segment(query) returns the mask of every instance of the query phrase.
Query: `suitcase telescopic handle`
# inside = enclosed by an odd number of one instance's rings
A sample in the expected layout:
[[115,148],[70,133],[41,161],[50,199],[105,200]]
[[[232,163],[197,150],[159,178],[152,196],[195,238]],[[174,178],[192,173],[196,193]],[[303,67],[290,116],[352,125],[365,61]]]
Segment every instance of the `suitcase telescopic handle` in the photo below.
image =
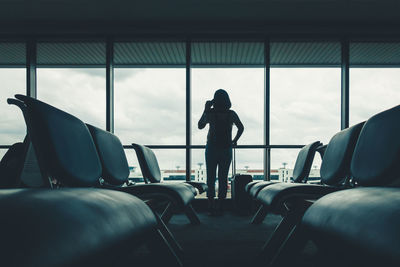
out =
[[236,151],[234,146],[232,149],[233,150],[232,153],[233,151],[232,156],[232,179],[236,174]]

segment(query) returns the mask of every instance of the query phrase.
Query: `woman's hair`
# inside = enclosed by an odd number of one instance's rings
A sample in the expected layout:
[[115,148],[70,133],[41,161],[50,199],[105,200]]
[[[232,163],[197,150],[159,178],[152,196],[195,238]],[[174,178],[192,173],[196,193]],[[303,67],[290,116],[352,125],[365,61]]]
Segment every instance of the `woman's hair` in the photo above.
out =
[[229,110],[231,107],[231,102],[228,94],[225,90],[221,89],[219,89],[215,92],[214,96],[213,103],[214,108],[218,110]]

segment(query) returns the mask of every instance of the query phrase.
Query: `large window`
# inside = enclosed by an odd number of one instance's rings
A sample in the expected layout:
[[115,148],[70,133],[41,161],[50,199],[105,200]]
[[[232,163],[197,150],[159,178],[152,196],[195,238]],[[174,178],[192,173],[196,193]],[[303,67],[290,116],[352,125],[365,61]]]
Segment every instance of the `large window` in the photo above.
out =
[[13,98],[15,94],[26,94],[26,70],[22,68],[0,68],[0,109],[1,113],[0,122],[0,144],[4,145],[8,145],[12,144],[16,142],[21,142],[26,134],[26,128],[22,113],[16,106],[8,105],[7,102],[7,98]]
[[350,56],[349,60],[350,64],[350,124],[355,124],[360,122],[366,120],[373,115],[384,110],[400,104],[400,43],[395,41],[375,40],[355,40],[350,43]]
[[65,111],[70,113],[85,122],[93,125],[97,127],[105,129],[106,125],[106,108],[105,69],[81,68],[41,68],[37,70],[37,98]]
[[[119,68],[115,70],[115,114],[115,133],[121,140],[123,144],[128,145],[135,143],[146,145],[185,145],[185,139],[185,68]],[[162,176],[165,182],[185,179],[185,150],[160,149],[155,151],[160,167]],[[130,167],[137,172],[130,175],[137,176],[141,174],[137,164],[131,160],[137,160],[135,152],[130,154]]]
[[[132,143],[136,143],[150,145],[170,144],[181,145],[185,144],[185,68],[151,68],[131,69],[119,68],[115,70],[115,132],[124,144],[128,145]],[[159,158],[160,162],[167,160]]]
[[373,115],[384,110],[400,104],[400,68],[350,68],[350,125],[353,125],[368,119]]
[[368,119],[373,115],[384,110],[400,104],[400,68],[350,68],[350,125],[353,125]]
[[315,141],[320,141],[326,144],[334,134],[340,130],[340,90],[341,80],[340,76],[341,72],[340,68],[271,68],[271,75],[271,144],[302,144],[306,145]]
[[[293,172],[297,157],[300,149],[271,149],[271,180],[278,180],[284,182],[290,182],[293,176]],[[320,154],[317,152],[314,157],[314,159],[311,168],[310,174],[308,180],[310,182],[315,182],[320,180],[320,168],[322,161]]]
[[[206,101],[212,99],[217,89],[223,89],[227,91],[230,97],[232,104],[232,109],[237,113],[245,128],[244,132],[238,143],[240,145],[259,145],[263,143],[264,98],[264,68],[194,68],[192,71],[192,144],[206,144],[207,138],[208,126],[201,130],[198,129],[197,124],[203,112]],[[234,126],[233,138],[237,130]]]
[[[236,174],[240,174],[251,175],[254,180],[264,180],[263,156],[264,152],[263,149],[236,149],[235,153],[236,157]],[[192,179],[202,182],[207,182],[205,156],[205,149],[192,149]],[[230,198],[231,194],[232,165],[230,165],[228,176],[228,193],[227,197]],[[218,188],[218,182],[216,179],[216,188]],[[206,197],[205,195],[201,195],[197,197]]]
[[[114,79],[114,113],[114,131],[125,146],[134,143],[154,146],[164,181],[180,181],[186,176],[186,134],[191,135],[191,153],[192,157],[190,179],[205,181],[205,168],[204,147],[198,147],[206,144],[208,127],[199,131],[197,125],[206,101],[212,99],[215,91],[222,88],[229,93],[233,109],[239,116],[246,128],[238,144],[248,146],[236,149],[236,168],[238,173],[252,174],[254,179],[263,179],[264,160],[270,160],[271,178],[285,180],[291,175],[299,148],[288,149],[286,145],[305,145],[318,140],[327,144],[332,136],[341,129],[341,44],[338,40],[274,39],[265,47],[264,40],[223,40],[195,39],[191,41],[190,98],[191,133],[186,133],[187,100],[186,89],[186,40],[116,40],[113,46],[107,46],[105,39],[41,39],[33,46],[28,48],[36,47],[37,79],[37,98],[75,115],[83,121],[104,129],[106,128],[106,63],[106,47],[113,47]],[[351,40],[349,44],[350,84],[349,94],[350,104],[350,125],[360,122],[379,112],[400,104],[400,43],[396,41],[374,40]],[[22,140],[27,132],[20,110],[5,103],[8,97],[26,92],[26,43],[20,42],[0,42],[0,109],[3,115],[0,119],[0,145],[9,145]],[[130,147],[126,150],[131,172],[130,178],[139,181],[141,173],[135,153]],[[264,159],[264,149],[251,145],[264,145],[265,129],[269,129],[270,144],[276,146],[270,150],[270,159]],[[311,177],[318,178],[321,161],[318,153],[313,163]],[[265,71],[265,51],[269,51],[270,66],[269,73]],[[265,111],[269,111],[269,128],[264,123]],[[4,147],[0,152],[0,156],[6,152]],[[233,136],[237,133],[234,126]]]
[[[179,181],[181,182],[185,181],[186,177],[185,156],[185,150],[181,149],[152,149],[158,160],[162,178],[163,182],[175,182]],[[127,157],[130,170],[129,178],[133,181],[139,183],[144,182],[143,177],[137,158],[135,151],[132,149],[124,149]],[[194,170],[193,172],[193,179],[194,177]]]

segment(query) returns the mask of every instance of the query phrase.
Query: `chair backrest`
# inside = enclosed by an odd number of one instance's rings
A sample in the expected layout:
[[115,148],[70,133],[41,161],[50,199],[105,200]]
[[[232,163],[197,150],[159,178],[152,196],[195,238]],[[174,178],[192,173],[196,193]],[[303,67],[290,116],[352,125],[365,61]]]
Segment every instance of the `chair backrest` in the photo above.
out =
[[133,147],[136,153],[139,163],[143,177],[143,178],[151,183],[159,183],[161,180],[161,172],[158,163],[157,159],[153,151],[149,148],[145,146],[133,143]]
[[24,159],[26,154],[25,143],[19,142],[10,146],[10,147],[4,155],[0,161],[0,188],[17,188],[20,184],[20,175],[22,171]]
[[115,185],[121,185],[127,181],[129,176],[129,167],[125,152],[123,146],[118,137],[111,133],[103,130],[94,126],[87,124],[87,126],[91,134],[97,150],[102,166],[102,177],[107,183]]
[[351,173],[357,184],[364,186],[378,186],[400,184],[400,174],[399,170],[400,162],[400,105],[377,114],[368,119],[361,131],[353,155],[351,163]]
[[350,165],[355,146],[356,146],[357,140],[361,130],[365,122],[363,122],[343,130],[335,134],[331,139],[325,151],[320,170],[321,180],[324,184],[331,185],[338,185],[344,182],[349,178],[350,174]]
[[67,186],[93,186],[97,185],[102,172],[101,165],[95,146],[88,129],[82,121],[75,117],[50,105],[30,97],[19,95],[14,96],[22,102],[24,106],[18,105],[23,111],[28,130],[28,134],[30,138],[34,148],[40,168],[50,177],[56,179],[63,184]]
[[22,187],[37,188],[46,187],[50,187],[48,177],[45,177],[45,174],[42,174],[33,146],[28,137],[26,157],[25,158],[24,164],[21,175],[21,183]]
[[306,181],[309,175],[311,168],[312,163],[317,149],[322,143],[319,141],[317,141],[305,146],[300,150],[298,154],[293,172],[293,181],[297,183],[304,182]]

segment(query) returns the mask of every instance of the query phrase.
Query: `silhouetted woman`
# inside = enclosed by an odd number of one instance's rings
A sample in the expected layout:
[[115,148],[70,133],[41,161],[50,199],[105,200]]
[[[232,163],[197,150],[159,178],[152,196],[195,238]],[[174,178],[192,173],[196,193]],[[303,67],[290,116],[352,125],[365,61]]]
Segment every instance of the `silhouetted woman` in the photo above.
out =
[[[208,188],[207,195],[209,203],[209,209],[211,214],[220,213],[221,211],[222,200],[226,198],[228,181],[227,180],[230,165],[232,158],[232,146],[235,146],[238,140],[243,133],[244,127],[236,113],[232,110],[230,110],[231,104],[228,93],[222,89],[218,89],[214,95],[214,99],[206,102],[204,111],[198,123],[198,128],[203,129],[209,123],[209,128],[205,153],[207,174],[207,182]],[[218,200],[217,205],[214,204],[216,172],[218,166]],[[232,139],[232,127],[234,123],[238,129],[235,138]]]

